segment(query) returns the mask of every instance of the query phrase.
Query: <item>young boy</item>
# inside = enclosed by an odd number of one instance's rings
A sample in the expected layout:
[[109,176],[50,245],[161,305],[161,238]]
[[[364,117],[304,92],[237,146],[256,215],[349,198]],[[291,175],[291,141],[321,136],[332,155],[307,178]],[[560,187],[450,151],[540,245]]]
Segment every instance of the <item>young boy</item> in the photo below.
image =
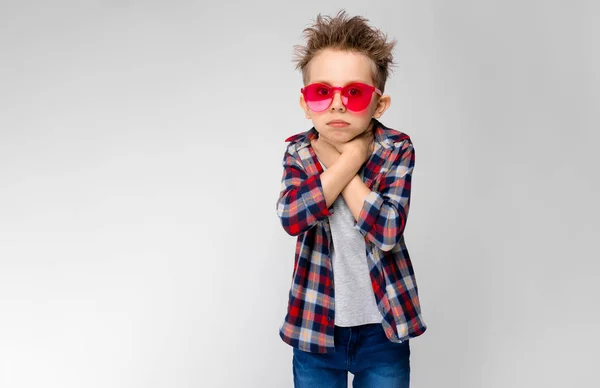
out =
[[411,176],[415,161],[414,147],[408,135],[386,127],[378,120],[390,105],[390,97],[383,93],[395,42],[387,42],[384,33],[369,26],[365,17],[348,17],[343,10],[333,18],[319,15],[314,25],[304,30],[307,43],[305,47],[297,47],[297,68],[301,69],[305,86],[301,89],[300,104],[306,116],[315,125],[310,130],[291,136],[283,159],[283,177],[276,211],[287,234],[298,236],[287,313],[279,331],[281,339],[293,347],[294,387],[347,387],[347,372],[354,374],[354,387],[408,387],[410,378],[410,356],[409,339],[421,335],[426,329],[421,313],[416,280],[403,235],[410,203]]

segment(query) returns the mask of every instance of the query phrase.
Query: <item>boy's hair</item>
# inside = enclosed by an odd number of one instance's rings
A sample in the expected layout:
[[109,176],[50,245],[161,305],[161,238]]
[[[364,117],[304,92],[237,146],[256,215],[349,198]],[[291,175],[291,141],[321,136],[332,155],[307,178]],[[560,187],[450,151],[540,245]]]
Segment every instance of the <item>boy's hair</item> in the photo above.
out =
[[397,40],[387,41],[387,35],[380,30],[370,26],[367,19],[360,16],[348,17],[343,9],[334,17],[318,15],[314,24],[310,27],[304,29],[303,34],[306,40],[306,46],[294,45],[294,62],[296,62],[296,68],[302,71],[304,86],[308,80],[308,63],[321,51],[328,48],[365,54],[373,63],[373,82],[383,93],[388,75],[394,63],[392,52]]

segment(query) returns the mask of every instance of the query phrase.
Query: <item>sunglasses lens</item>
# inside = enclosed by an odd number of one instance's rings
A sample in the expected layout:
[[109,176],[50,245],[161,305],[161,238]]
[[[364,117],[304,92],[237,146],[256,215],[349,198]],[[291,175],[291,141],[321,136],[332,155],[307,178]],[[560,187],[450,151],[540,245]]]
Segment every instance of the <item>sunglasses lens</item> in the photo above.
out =
[[319,112],[325,110],[331,103],[333,94],[332,90],[328,86],[320,84],[311,84],[304,88],[305,99],[309,108],[313,111]]
[[356,84],[352,84],[345,87],[342,94],[348,101],[344,103],[348,109],[352,111],[360,111],[365,109],[369,104],[371,100],[372,92],[368,85]]

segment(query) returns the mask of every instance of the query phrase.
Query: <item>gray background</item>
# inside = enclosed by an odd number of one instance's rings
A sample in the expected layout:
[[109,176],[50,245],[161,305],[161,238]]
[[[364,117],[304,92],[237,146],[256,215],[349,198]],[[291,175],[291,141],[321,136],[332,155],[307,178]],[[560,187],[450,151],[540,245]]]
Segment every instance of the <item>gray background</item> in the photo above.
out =
[[415,268],[428,332],[412,342],[412,387],[598,387],[599,336],[598,167],[600,72],[598,1],[339,1],[264,2],[114,1],[2,1],[0,8],[0,387],[5,388],[38,387],[292,387],[291,348],[277,336],[284,316],[292,272],[295,239],[284,233],[276,213],[286,136],[311,128],[297,104],[302,79],[291,63],[292,46],[301,42],[301,32],[319,12],[332,15],[342,6],[351,14],[360,14],[398,40],[396,58],[399,64],[386,86],[393,104],[381,121],[410,135],[416,147],[416,164],[406,240]]

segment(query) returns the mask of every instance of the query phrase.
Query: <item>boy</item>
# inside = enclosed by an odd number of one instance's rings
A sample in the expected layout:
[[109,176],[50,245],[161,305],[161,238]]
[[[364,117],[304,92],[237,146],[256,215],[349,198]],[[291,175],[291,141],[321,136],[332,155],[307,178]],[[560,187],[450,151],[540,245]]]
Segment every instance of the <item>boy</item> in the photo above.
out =
[[421,335],[426,329],[421,313],[416,280],[403,235],[410,202],[411,177],[415,158],[413,145],[408,135],[386,127],[378,120],[390,105],[390,97],[383,94],[395,42],[387,42],[384,34],[368,25],[364,17],[349,18],[342,10],[334,18],[318,16],[314,25],[304,30],[307,43],[305,47],[297,47],[297,68],[301,69],[305,86],[301,89],[300,104],[307,118],[312,120],[314,128],[290,137],[283,160],[284,169],[277,209],[283,227],[289,235],[298,236],[287,313],[279,331],[280,338],[293,347],[294,387],[347,387],[347,372],[354,374],[354,387],[409,387],[410,359],[409,339]]

